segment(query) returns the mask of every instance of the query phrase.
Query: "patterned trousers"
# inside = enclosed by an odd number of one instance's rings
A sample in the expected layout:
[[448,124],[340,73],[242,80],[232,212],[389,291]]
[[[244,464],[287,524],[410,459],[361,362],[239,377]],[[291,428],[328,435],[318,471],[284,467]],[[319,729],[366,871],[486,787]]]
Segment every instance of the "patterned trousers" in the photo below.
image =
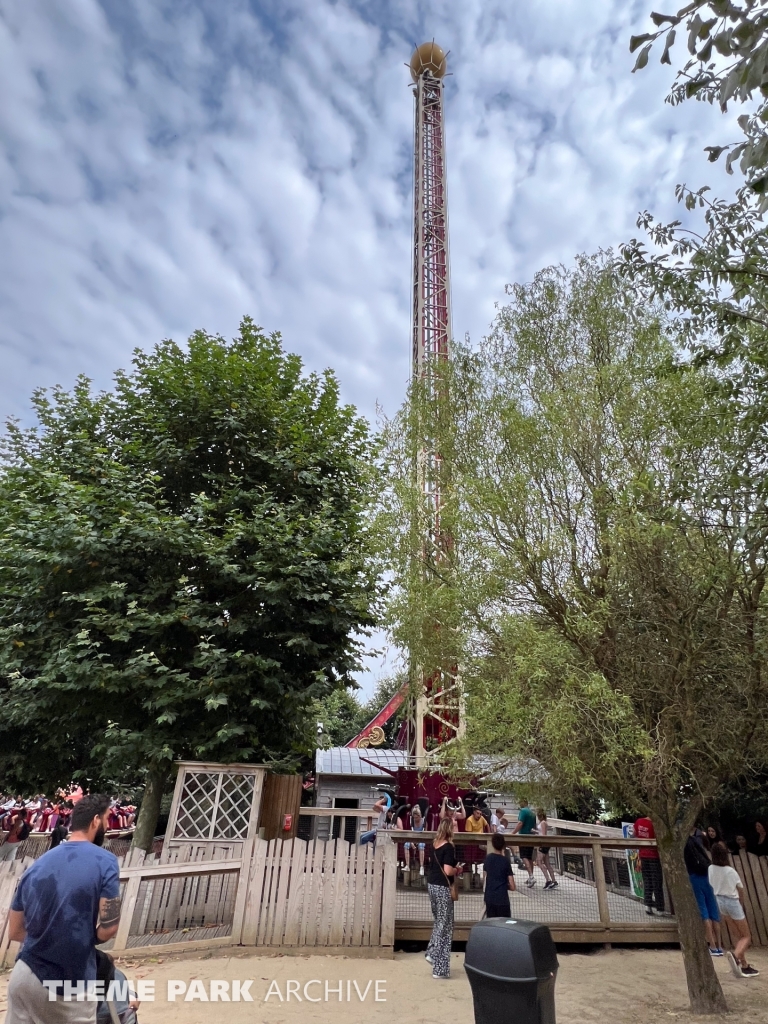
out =
[[454,918],[454,906],[448,886],[429,884],[428,890],[434,922],[434,926],[427,950],[427,954],[432,958],[433,974],[446,978],[450,976],[450,959]]

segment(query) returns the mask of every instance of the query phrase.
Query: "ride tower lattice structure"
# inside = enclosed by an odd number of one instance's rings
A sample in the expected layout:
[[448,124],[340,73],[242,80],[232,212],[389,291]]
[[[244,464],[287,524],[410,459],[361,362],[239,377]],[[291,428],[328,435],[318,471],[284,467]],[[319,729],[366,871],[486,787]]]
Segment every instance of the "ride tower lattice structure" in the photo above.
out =
[[[414,217],[412,327],[412,378],[422,382],[431,398],[439,399],[440,369],[451,357],[451,300],[444,116],[444,80],[447,69],[447,55],[433,40],[416,48],[410,60],[415,105],[414,154]],[[426,672],[412,660],[409,680],[359,734],[347,743],[348,748],[377,746],[384,742],[383,727],[404,703],[408,711],[398,735],[397,746],[408,750],[410,767],[420,769],[440,764],[440,750],[462,733],[462,702],[458,667],[449,660],[438,669]],[[428,522],[421,540],[423,562],[445,560],[453,542],[442,521],[444,465],[429,425],[425,425],[420,441],[416,472],[423,495]],[[439,622],[432,627],[439,642]]]
[[[420,381],[430,407],[437,407],[444,368],[451,356],[451,299],[444,112],[444,81],[447,69],[447,55],[433,40],[416,48],[410,62],[415,104],[414,146],[414,228],[413,251],[412,362],[413,379]],[[462,727],[460,678],[457,666],[449,662],[427,672],[415,663],[410,665],[411,685],[407,723],[407,746],[416,767],[422,768],[440,761],[440,749],[459,735]],[[445,562],[453,541],[442,520],[445,482],[443,459],[427,422],[420,439],[417,473],[428,521],[421,543],[424,562]],[[435,635],[440,646],[440,623],[434,623]]]

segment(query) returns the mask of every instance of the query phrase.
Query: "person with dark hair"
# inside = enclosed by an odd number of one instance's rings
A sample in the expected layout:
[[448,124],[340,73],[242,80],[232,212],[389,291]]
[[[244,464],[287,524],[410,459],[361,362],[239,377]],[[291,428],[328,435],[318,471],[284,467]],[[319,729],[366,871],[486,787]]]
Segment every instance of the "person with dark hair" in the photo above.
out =
[[718,828],[713,825],[709,825],[704,831],[702,837],[702,842],[706,850],[709,852],[714,844],[722,841],[722,836]]
[[381,826],[382,830],[391,831],[403,831],[403,822],[400,816],[400,808],[389,808],[386,813],[383,825]]
[[[661,865],[657,847],[640,847],[639,854],[643,879],[644,899],[647,915],[653,915],[654,909],[661,914],[665,911],[665,901]],[[644,816],[637,819],[634,824],[634,837],[641,839],[655,839],[655,830],[650,817]]]
[[748,852],[748,842],[746,838],[743,834],[739,833],[734,838],[734,848],[732,852],[734,853],[743,851]]
[[697,829],[693,829],[684,848],[684,858],[690,881],[705,928],[710,954],[717,957],[723,956],[721,937],[720,914],[716,899],[708,878],[710,859]]
[[69,831],[65,822],[63,819],[59,818],[51,833],[51,840],[49,849],[53,849],[66,839]]
[[494,833],[491,839],[492,851],[487,854],[483,865],[484,883],[485,881],[484,896],[487,917],[511,917],[509,897],[509,892],[517,890],[511,866],[509,861],[505,854],[505,843],[503,834]]
[[715,843],[711,849],[712,862],[708,870],[708,878],[716,898],[720,914],[727,919],[738,937],[733,953],[729,951],[726,955],[732,972],[736,977],[753,977],[758,975],[759,971],[749,965],[745,957],[746,951],[751,944],[751,935],[744,909],[744,890],[742,881],[736,870],[730,865],[728,851],[724,843]]
[[754,841],[748,844],[748,852],[756,856],[764,856],[768,855],[768,830],[763,822],[758,820],[754,824],[754,828],[756,837]]
[[364,845],[371,842],[375,843],[377,833],[380,828],[382,829],[386,826],[388,812],[392,805],[392,799],[390,795],[386,793],[373,803],[373,810],[377,815],[377,822],[374,827],[360,835],[359,844]]
[[[536,831],[536,815],[530,807],[527,799],[521,799],[518,820],[511,833],[529,837]],[[520,846],[520,852],[528,877],[525,884],[529,887],[535,886],[533,858],[534,854],[534,846]]]
[[72,812],[70,840],[45,853],[22,875],[12,901],[9,919],[9,940],[23,943],[9,980],[6,1024],[38,1024],[93,1024],[96,1020],[96,1002],[64,998],[64,987],[68,982],[70,992],[86,988],[97,978],[95,945],[111,939],[117,931],[120,917],[119,870],[117,857],[101,848],[106,830],[109,798],[98,794],[80,798]]

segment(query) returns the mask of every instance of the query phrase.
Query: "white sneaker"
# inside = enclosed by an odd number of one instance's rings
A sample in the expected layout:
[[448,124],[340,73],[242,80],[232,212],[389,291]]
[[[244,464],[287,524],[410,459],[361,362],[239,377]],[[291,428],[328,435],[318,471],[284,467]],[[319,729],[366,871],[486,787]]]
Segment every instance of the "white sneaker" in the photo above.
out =
[[428,963],[432,964],[433,962],[433,958],[427,953],[425,953],[425,959]]
[[525,883],[527,887],[534,887],[536,884],[536,880],[532,878],[529,877],[526,881]]
[[424,867],[422,866],[420,866],[420,870],[419,872],[420,876],[424,876]]
[[449,980],[449,976],[443,976],[433,973],[432,975],[433,979],[438,980]]

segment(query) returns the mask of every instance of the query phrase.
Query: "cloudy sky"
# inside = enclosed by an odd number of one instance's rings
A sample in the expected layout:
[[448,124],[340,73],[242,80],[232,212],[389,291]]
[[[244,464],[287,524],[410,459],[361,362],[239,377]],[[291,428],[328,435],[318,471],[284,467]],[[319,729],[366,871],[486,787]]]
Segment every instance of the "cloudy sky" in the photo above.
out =
[[433,38],[451,53],[446,100],[454,333],[478,338],[486,330],[507,282],[526,280],[541,266],[632,237],[637,210],[649,207],[663,217],[675,216],[674,183],[722,184],[721,172],[705,163],[702,146],[727,140],[727,127],[716,110],[695,103],[674,110],[663,103],[673,72],[656,64],[633,76],[628,36],[648,28],[649,0],[194,0],[0,0],[0,413],[29,419],[28,395],[37,386],[69,385],[80,371],[107,387],[113,370],[129,363],[131,350],[170,336],[181,341],[196,327],[230,336],[246,312],[303,356],[309,368],[334,367],[346,398],[373,420],[378,403],[391,413],[401,400],[408,374],[411,216],[412,100],[406,66],[413,44]]

